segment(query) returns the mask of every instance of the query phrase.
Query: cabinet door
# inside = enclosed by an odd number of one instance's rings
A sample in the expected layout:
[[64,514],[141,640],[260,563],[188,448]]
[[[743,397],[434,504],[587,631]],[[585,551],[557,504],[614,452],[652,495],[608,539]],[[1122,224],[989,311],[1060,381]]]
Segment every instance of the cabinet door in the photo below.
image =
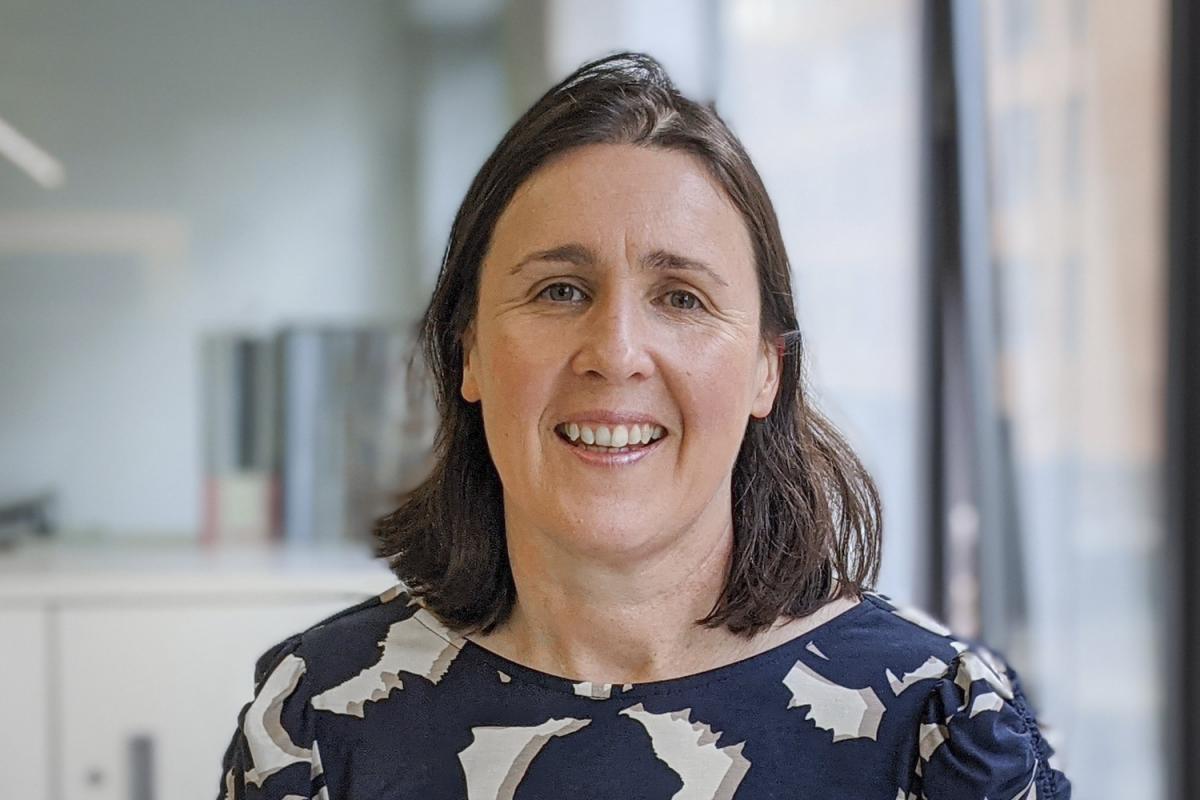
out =
[[0,772],[3,776],[4,796],[26,800],[49,800],[49,702],[47,614],[39,606],[25,609],[0,609]]
[[253,693],[253,668],[256,658],[272,645],[359,599],[348,598],[318,602],[201,604],[196,601],[164,602],[154,607],[127,606],[71,607],[62,610],[59,628],[62,669],[60,743],[64,800],[212,800],[219,790],[221,758],[235,728],[237,714]]

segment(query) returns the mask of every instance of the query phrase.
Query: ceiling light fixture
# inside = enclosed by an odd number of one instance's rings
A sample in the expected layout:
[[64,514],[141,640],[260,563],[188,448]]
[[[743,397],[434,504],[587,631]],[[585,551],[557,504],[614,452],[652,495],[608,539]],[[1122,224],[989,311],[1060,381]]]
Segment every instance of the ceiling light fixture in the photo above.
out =
[[62,185],[65,179],[65,172],[62,164],[32,141],[20,133],[2,118],[0,118],[0,153],[29,175],[36,182],[49,190]]

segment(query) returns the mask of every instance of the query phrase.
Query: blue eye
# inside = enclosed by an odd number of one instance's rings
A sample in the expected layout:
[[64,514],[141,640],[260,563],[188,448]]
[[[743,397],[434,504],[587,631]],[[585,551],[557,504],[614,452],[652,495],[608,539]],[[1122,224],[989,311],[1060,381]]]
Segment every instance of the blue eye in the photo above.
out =
[[702,306],[698,297],[692,293],[684,290],[674,290],[668,294],[668,303],[672,308],[680,310],[694,310]]
[[539,295],[555,302],[565,302],[569,303],[580,302],[584,299],[583,293],[576,287],[567,283],[557,283],[549,285]]

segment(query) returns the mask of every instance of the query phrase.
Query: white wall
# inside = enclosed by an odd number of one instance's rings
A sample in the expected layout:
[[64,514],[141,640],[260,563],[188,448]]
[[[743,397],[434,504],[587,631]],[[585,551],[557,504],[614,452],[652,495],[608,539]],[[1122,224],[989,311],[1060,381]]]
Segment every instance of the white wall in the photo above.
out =
[[407,77],[400,42],[401,16],[390,2],[331,3],[314,0],[105,0],[90,2],[0,0],[0,115],[64,162],[68,182],[47,192],[0,159],[0,500],[47,486],[59,489],[61,518],[69,529],[107,529],[116,534],[192,534],[198,524],[200,477],[197,350],[199,333],[218,328],[266,329],[286,320],[379,318],[413,314],[425,299],[407,288],[413,265],[402,229],[412,183],[402,160]]
[[559,81],[587,60],[618,50],[642,50],[662,62],[681,92],[702,100],[712,100],[716,90],[718,63],[717,9],[711,0],[611,0],[601,3],[584,0],[545,0],[545,59],[547,72],[553,83]]

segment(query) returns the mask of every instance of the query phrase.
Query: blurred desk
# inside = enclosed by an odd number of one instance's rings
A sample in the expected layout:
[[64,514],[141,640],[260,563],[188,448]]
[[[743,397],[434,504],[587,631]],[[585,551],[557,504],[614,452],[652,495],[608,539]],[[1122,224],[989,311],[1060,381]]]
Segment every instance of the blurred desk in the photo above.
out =
[[191,544],[131,542],[46,543],[34,541],[0,554],[0,687],[5,687],[4,725],[0,727],[0,768],[11,782],[5,795],[31,800],[210,799],[216,796],[222,755],[242,705],[252,697],[254,660],[274,643],[397,583],[385,566],[362,547],[320,548],[274,547],[222,549]]

